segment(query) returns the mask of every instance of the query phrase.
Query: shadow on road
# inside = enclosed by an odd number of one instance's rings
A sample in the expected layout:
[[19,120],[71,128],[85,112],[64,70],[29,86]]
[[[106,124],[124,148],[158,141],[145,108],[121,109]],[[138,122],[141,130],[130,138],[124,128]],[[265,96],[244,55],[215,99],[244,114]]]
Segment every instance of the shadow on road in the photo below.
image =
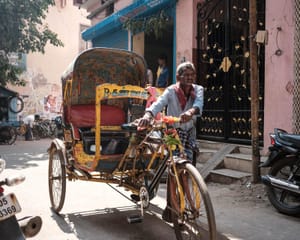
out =
[[142,223],[129,224],[127,221],[127,216],[136,215],[140,212],[135,206],[124,206],[124,207],[100,209],[88,211],[69,213],[58,215],[54,213],[52,215],[63,232],[75,234],[79,239],[87,239],[91,240],[108,239],[114,240],[117,239],[129,239],[136,240],[140,239],[147,240],[161,239],[170,240],[175,238],[174,232],[171,226],[162,221],[154,211],[146,211],[144,215],[144,219]]
[[47,147],[50,146],[50,140],[46,139],[47,140],[35,141],[18,141],[13,145],[0,145],[0,156],[6,160],[6,169],[23,169],[31,167],[36,167],[39,165],[35,162],[44,161],[48,161]]
[[[155,240],[159,239],[170,240],[175,240],[175,234],[172,225],[165,223],[160,217],[163,210],[152,204],[144,214],[143,223],[128,224],[127,217],[139,214],[140,210],[135,206],[127,206],[115,208],[109,208],[78,212],[61,214],[59,215],[53,213],[52,217],[57,223],[63,232],[75,234],[78,239],[85,239],[94,240],[105,239],[116,240],[120,239],[141,240]],[[201,235],[201,240],[208,240],[208,234],[204,230]],[[224,235],[217,233],[217,240],[229,240]]]
[[6,169],[23,169],[31,167],[36,167],[39,165],[34,161],[39,161],[48,160],[48,155],[47,153],[43,154],[38,153],[40,154],[21,153],[11,153],[9,154],[1,154],[1,157],[6,160]]

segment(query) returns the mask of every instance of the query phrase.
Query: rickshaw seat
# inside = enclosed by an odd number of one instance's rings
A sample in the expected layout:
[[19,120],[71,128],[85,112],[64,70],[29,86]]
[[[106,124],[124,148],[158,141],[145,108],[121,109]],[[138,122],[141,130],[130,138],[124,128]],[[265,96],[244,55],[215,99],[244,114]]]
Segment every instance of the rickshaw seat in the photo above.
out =
[[[95,127],[95,123],[96,119],[95,114],[95,105],[74,105],[70,107],[70,109],[67,118],[69,122],[73,128],[74,138],[80,139],[79,128],[91,127]],[[116,106],[108,105],[101,105],[101,126],[119,126],[125,123],[126,117],[125,112],[120,108]]]

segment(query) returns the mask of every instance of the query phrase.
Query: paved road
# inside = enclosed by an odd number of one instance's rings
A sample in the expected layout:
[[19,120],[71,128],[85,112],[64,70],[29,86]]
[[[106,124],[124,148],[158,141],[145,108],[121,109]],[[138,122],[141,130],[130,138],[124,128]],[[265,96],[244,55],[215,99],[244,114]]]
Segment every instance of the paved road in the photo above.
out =
[[[139,212],[136,205],[106,184],[80,181],[72,182],[67,182],[66,200],[60,216],[54,214],[50,209],[50,203],[48,193],[48,161],[47,148],[51,140],[40,140],[38,141],[18,141],[13,146],[0,145],[0,155],[7,160],[7,169],[1,174],[1,178],[21,173],[26,176],[25,182],[17,186],[5,189],[7,194],[10,191],[16,193],[23,210],[17,217],[19,218],[30,215],[40,215],[43,220],[43,226],[41,232],[32,240],[121,240],[155,240],[160,239],[169,240],[176,238],[170,225],[161,220],[161,212],[165,205],[165,185],[161,185],[157,197],[152,200],[151,208],[146,212],[143,223],[133,224],[128,224],[126,218]],[[244,185],[228,185],[208,184],[209,190],[215,211],[218,230],[227,235],[230,240],[298,240],[300,233],[300,218],[291,217],[280,214],[271,206],[265,196],[254,186],[249,188]],[[128,197],[129,193],[119,189],[124,194]],[[258,185],[258,189],[262,188]]]
[[[132,224],[128,224],[127,217],[139,213],[137,206],[105,183],[100,183],[79,181],[73,182],[67,181],[66,201],[60,215],[54,214],[50,209],[50,203],[48,193],[48,161],[47,148],[51,140],[43,140],[36,141],[17,141],[15,145],[10,146],[4,145],[0,145],[0,154],[7,162],[7,167],[1,175],[1,178],[15,174],[21,173],[26,176],[25,182],[17,186],[6,188],[6,194],[10,191],[15,193],[22,207],[22,212],[18,214],[18,218],[25,216],[40,215],[43,220],[43,226],[41,231],[37,236],[31,239],[54,240],[75,240],[79,239],[86,240],[125,240],[140,240],[175,239],[175,235],[173,230],[170,225],[161,220],[161,212],[165,205],[165,185],[161,186],[157,197],[153,199],[151,207],[146,211],[143,223]],[[127,196],[130,194],[122,189],[117,189]]]
[[17,141],[15,145],[9,146],[0,146],[1,156],[7,160],[7,168],[0,177],[10,176],[14,174],[21,173],[26,176],[25,182],[17,186],[6,188],[6,192],[12,191],[16,194],[22,207],[22,211],[18,216],[19,218],[24,216],[33,215],[40,215],[43,220],[43,226],[41,232],[33,239],[54,240],[62,240],[85,239],[93,240],[106,239],[112,240],[119,239],[174,239],[174,233],[171,227],[160,219],[159,215],[161,211],[158,205],[163,204],[163,199],[159,197],[156,199],[157,205],[153,205],[150,211],[146,212],[143,224],[127,224],[127,216],[138,213],[137,206],[106,184],[99,183],[78,181],[74,182],[67,182],[67,191],[65,204],[60,216],[53,213],[50,209],[50,203],[48,195],[48,184],[47,180],[48,162],[47,148],[51,140],[41,140],[32,142]]

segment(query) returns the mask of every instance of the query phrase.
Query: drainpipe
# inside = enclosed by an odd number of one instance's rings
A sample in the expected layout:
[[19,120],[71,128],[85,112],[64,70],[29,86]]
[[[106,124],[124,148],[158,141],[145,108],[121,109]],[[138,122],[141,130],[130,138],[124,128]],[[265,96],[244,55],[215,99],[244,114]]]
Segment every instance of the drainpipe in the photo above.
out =
[[300,134],[300,92],[299,94],[300,86],[300,21],[299,23],[300,15],[300,5],[299,1],[294,0],[295,12],[295,18],[294,43],[294,78],[293,99],[293,133],[298,134]]

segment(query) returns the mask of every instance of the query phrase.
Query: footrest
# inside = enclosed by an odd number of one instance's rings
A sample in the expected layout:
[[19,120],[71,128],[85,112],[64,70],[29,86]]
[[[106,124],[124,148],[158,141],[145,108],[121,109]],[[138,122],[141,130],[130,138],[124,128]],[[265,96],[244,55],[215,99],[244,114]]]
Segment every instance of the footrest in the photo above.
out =
[[132,224],[135,223],[141,223],[143,220],[143,216],[139,215],[131,215],[133,216],[128,216],[127,219],[128,223]]
[[129,123],[124,123],[126,124],[122,124],[121,127],[122,130],[126,130],[134,132],[138,131],[137,130],[137,126],[135,124]]

